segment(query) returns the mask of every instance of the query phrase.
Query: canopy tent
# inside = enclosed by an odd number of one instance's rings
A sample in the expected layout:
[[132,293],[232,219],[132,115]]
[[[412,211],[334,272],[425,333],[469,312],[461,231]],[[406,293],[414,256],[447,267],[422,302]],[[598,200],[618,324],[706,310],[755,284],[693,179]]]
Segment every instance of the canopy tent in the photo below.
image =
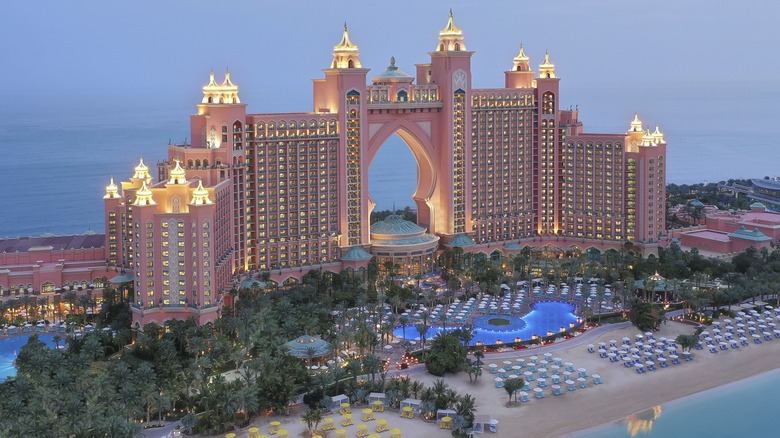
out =
[[418,399],[412,399],[408,398],[401,401],[401,406],[400,404],[401,409],[408,406],[413,408],[413,409],[415,413],[419,413],[422,401]]
[[374,402],[375,401],[382,401],[384,402],[386,397],[384,393],[377,393],[373,392],[369,394],[368,399],[368,403],[370,404]]
[[443,417],[454,417],[456,413],[456,411],[449,409],[440,409],[438,410],[437,411],[437,422],[440,422]]
[[487,415],[476,415],[473,424],[473,433],[484,433],[489,432],[496,433],[498,421],[494,419]]

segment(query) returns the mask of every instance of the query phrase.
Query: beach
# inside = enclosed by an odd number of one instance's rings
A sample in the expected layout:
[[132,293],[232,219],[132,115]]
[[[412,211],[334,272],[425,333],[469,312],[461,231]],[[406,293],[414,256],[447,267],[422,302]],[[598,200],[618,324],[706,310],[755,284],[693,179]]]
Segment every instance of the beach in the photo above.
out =
[[[483,374],[476,383],[469,382],[467,373],[445,376],[445,382],[459,393],[469,393],[477,399],[476,415],[488,415],[498,421],[497,433],[485,436],[506,437],[560,437],[623,419],[637,413],[671,401],[766,372],[778,367],[777,359],[780,355],[780,339],[774,338],[759,345],[752,343],[737,350],[730,349],[713,354],[706,350],[693,350],[695,360],[673,365],[640,375],[635,370],[599,357],[597,353],[588,353],[586,345],[629,337],[633,341],[639,332],[636,328],[622,324],[619,329],[603,332],[610,327],[598,329],[602,333],[596,337],[588,336],[586,341],[575,338],[555,345],[510,352],[488,354],[484,359]],[[523,358],[530,362],[530,356],[537,355],[541,360],[543,352],[549,352],[567,362],[572,362],[575,368],[585,368],[589,376],[599,374],[604,383],[600,385],[593,385],[591,376],[587,379],[588,387],[571,392],[564,390],[563,396],[551,396],[547,387],[544,399],[534,399],[532,391],[530,402],[507,408],[508,397],[504,389],[495,387],[494,374],[489,373],[489,364],[495,363],[502,367],[502,361]],[[381,415],[392,424],[402,428],[404,437],[435,436],[450,436],[449,431],[441,431],[437,425],[417,419],[400,419],[396,411],[389,411]],[[262,429],[271,421],[281,421],[288,429],[291,436],[301,436],[304,428],[300,421],[300,411],[290,416],[262,417],[252,423]],[[654,335],[658,340],[662,337],[673,339],[680,334],[691,334],[696,327],[676,322],[666,322]],[[409,372],[410,378],[422,381],[429,387],[438,378],[416,367]],[[246,429],[238,431],[238,437],[247,436]],[[351,437],[354,433],[355,425],[347,429]],[[341,418],[337,412],[332,417]]]

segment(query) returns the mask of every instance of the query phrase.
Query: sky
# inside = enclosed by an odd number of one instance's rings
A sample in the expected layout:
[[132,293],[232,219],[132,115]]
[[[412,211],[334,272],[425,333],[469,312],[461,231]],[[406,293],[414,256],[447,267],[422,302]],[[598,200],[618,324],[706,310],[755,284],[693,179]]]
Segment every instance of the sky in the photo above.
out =
[[394,55],[400,68],[413,74],[415,63],[427,62],[451,7],[468,49],[476,52],[473,61],[474,87],[499,87],[522,42],[534,66],[541,62],[547,49],[567,90],[612,90],[622,94],[625,107],[638,107],[646,97],[640,90],[668,86],[740,87],[746,84],[776,83],[780,66],[775,29],[780,3],[774,0],[729,1],[655,0],[564,0],[533,2],[519,0],[447,1],[264,1],[138,0],[122,2],[93,1],[29,0],[5,3],[0,35],[3,62],[0,71],[0,93],[28,105],[110,105],[152,102],[157,105],[192,105],[193,91],[203,85],[211,68],[220,75],[229,67],[251,112],[308,111],[311,106],[311,79],[323,76],[320,70],[329,66],[332,47],[340,39],[342,24],[347,21],[352,39],[360,48],[362,64],[380,73]]

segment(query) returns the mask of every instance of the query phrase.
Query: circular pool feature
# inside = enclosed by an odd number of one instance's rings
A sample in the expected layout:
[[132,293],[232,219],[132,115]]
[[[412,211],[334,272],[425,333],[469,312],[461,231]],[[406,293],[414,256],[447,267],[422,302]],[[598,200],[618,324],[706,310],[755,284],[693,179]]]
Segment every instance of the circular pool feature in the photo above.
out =
[[527,323],[520,318],[511,316],[504,316],[488,315],[486,316],[482,316],[474,319],[473,326],[476,328],[494,332],[512,332],[521,330],[526,327]]
[[[500,343],[512,343],[519,339],[526,341],[530,340],[533,336],[546,337],[550,333],[560,333],[561,329],[568,330],[572,324],[578,324],[577,317],[574,313],[576,309],[576,305],[563,301],[540,301],[530,304],[531,311],[521,317],[505,315],[487,315],[478,317],[473,320],[473,329],[475,334],[471,341],[471,346],[480,341],[483,345],[494,345]],[[420,335],[415,325],[409,325],[397,327],[393,330],[393,337],[411,340],[419,339]],[[425,337],[430,341],[443,330],[441,326],[430,326]],[[447,331],[461,328],[463,324],[448,323],[446,327]]]

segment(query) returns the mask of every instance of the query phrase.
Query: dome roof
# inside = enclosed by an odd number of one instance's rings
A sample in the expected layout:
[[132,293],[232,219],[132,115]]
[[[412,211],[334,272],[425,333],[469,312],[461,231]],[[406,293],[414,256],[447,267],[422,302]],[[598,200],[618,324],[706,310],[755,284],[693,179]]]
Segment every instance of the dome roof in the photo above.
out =
[[364,247],[358,246],[354,246],[347,251],[342,257],[342,261],[362,261],[371,259],[373,256],[369,253],[362,248]]
[[328,354],[331,350],[331,345],[326,341],[312,336],[304,335],[284,344],[289,348],[291,356],[302,358],[308,358],[309,348],[313,349],[314,352],[313,357],[320,357]]
[[426,229],[409,221],[404,220],[401,216],[393,214],[389,216],[382,221],[377,222],[371,225],[371,234],[402,236],[414,235],[424,233]]
[[413,79],[413,77],[399,69],[395,64],[395,58],[391,56],[390,64],[385,71],[373,78],[372,79],[373,82],[385,82],[390,81],[411,82]]

